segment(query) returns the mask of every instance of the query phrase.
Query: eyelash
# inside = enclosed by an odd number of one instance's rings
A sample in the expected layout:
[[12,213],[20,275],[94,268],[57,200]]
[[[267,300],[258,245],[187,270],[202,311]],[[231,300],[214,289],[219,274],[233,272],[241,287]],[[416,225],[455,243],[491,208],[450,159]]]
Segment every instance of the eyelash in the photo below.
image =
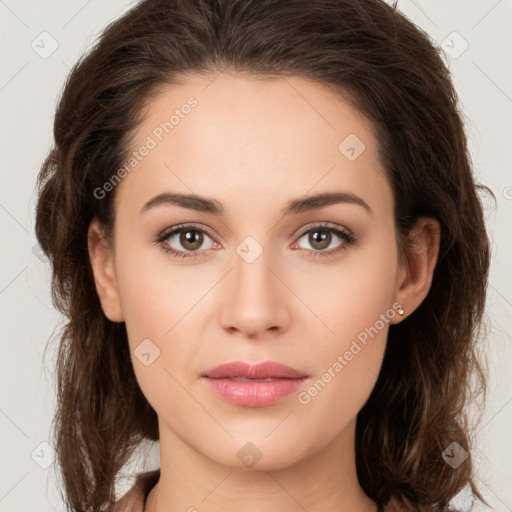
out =
[[[352,245],[356,242],[356,236],[348,230],[330,226],[327,222],[308,227],[298,236],[297,240],[299,240],[305,235],[316,230],[327,231],[333,233],[344,241],[335,249],[325,250],[313,250],[305,249],[307,257],[315,258],[319,256],[324,257],[333,257],[347,249],[347,246]],[[199,258],[207,256],[204,251],[202,255],[198,255],[198,252],[186,251],[179,251],[174,249],[166,244],[167,239],[172,235],[183,232],[190,231],[196,231],[206,233],[210,238],[214,239],[213,235],[207,230],[191,224],[180,224],[164,231],[157,236],[155,243],[159,244],[166,253],[178,258]]]

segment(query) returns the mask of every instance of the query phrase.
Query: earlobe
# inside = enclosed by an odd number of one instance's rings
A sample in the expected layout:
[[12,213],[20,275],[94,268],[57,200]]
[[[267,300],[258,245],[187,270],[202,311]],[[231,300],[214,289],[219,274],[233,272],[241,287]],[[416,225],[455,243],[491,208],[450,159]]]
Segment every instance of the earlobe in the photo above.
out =
[[398,323],[412,313],[424,300],[430,289],[439,251],[441,231],[439,223],[436,219],[428,217],[420,217],[409,233],[410,245],[407,261],[400,269],[397,276],[395,299],[402,307],[405,315],[395,318],[394,323]]
[[105,316],[113,322],[120,322],[124,321],[124,317],[122,313],[116,279],[112,250],[103,236],[103,228],[101,223],[95,218],[91,223],[88,230],[88,246],[89,256],[94,276],[95,284],[96,288]]

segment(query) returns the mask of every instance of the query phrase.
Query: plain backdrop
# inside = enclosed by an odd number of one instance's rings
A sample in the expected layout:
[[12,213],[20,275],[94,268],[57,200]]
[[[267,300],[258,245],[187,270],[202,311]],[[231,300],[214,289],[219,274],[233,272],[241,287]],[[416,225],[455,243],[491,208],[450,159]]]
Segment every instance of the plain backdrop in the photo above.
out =
[[[34,233],[35,181],[41,164],[52,142],[53,117],[57,98],[67,74],[79,56],[88,49],[104,26],[134,4],[125,0],[70,0],[66,1],[0,0],[0,45],[2,49],[2,64],[0,70],[1,137],[0,224],[1,228],[0,299],[1,330],[0,443],[0,512],[22,512],[63,511],[63,505],[56,487],[56,474],[49,432],[55,406],[55,397],[51,358],[43,365],[42,354],[48,338],[61,319],[52,307],[49,291],[50,267],[38,250]],[[511,160],[512,134],[512,0],[401,0],[397,7],[426,32],[445,51],[444,57],[453,75],[466,125],[473,161],[478,179],[492,189],[497,199],[496,207],[486,201],[486,217],[493,245],[493,256],[488,299],[489,334],[485,348],[490,371],[488,400],[476,438],[475,458],[481,491],[493,509],[499,512],[512,511],[512,450],[510,440],[512,421],[512,320],[512,280],[511,261],[512,183]],[[143,446],[129,468],[140,471],[159,467],[158,442]],[[453,502],[463,510],[468,510],[467,494],[463,491]],[[117,490],[121,494],[130,486],[128,478]],[[478,505],[474,511],[491,510]]]

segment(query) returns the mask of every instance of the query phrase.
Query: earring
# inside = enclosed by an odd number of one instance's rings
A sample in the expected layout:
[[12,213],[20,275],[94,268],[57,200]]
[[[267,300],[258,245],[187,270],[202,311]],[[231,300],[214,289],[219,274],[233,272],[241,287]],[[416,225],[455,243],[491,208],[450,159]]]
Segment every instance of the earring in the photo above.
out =
[[397,312],[398,312],[399,315],[402,316],[404,315],[404,311],[403,306],[400,305],[400,307]]

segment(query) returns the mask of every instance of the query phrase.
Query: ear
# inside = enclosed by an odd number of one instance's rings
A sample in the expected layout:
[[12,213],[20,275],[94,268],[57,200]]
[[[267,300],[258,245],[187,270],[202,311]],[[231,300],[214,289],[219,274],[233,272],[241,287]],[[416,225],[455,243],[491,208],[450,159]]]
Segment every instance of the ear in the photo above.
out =
[[104,238],[103,231],[103,226],[96,217],[91,223],[88,230],[88,249],[95,282],[96,288],[105,316],[113,322],[120,322],[124,321],[124,317],[122,313],[116,279],[114,263],[114,254],[112,249]]
[[400,266],[397,276],[395,299],[402,307],[404,311],[403,317],[396,315],[390,323],[398,323],[412,313],[420,305],[427,295],[430,289],[439,251],[441,230],[439,223],[436,219],[428,217],[420,217],[408,235],[411,243],[405,263]]

